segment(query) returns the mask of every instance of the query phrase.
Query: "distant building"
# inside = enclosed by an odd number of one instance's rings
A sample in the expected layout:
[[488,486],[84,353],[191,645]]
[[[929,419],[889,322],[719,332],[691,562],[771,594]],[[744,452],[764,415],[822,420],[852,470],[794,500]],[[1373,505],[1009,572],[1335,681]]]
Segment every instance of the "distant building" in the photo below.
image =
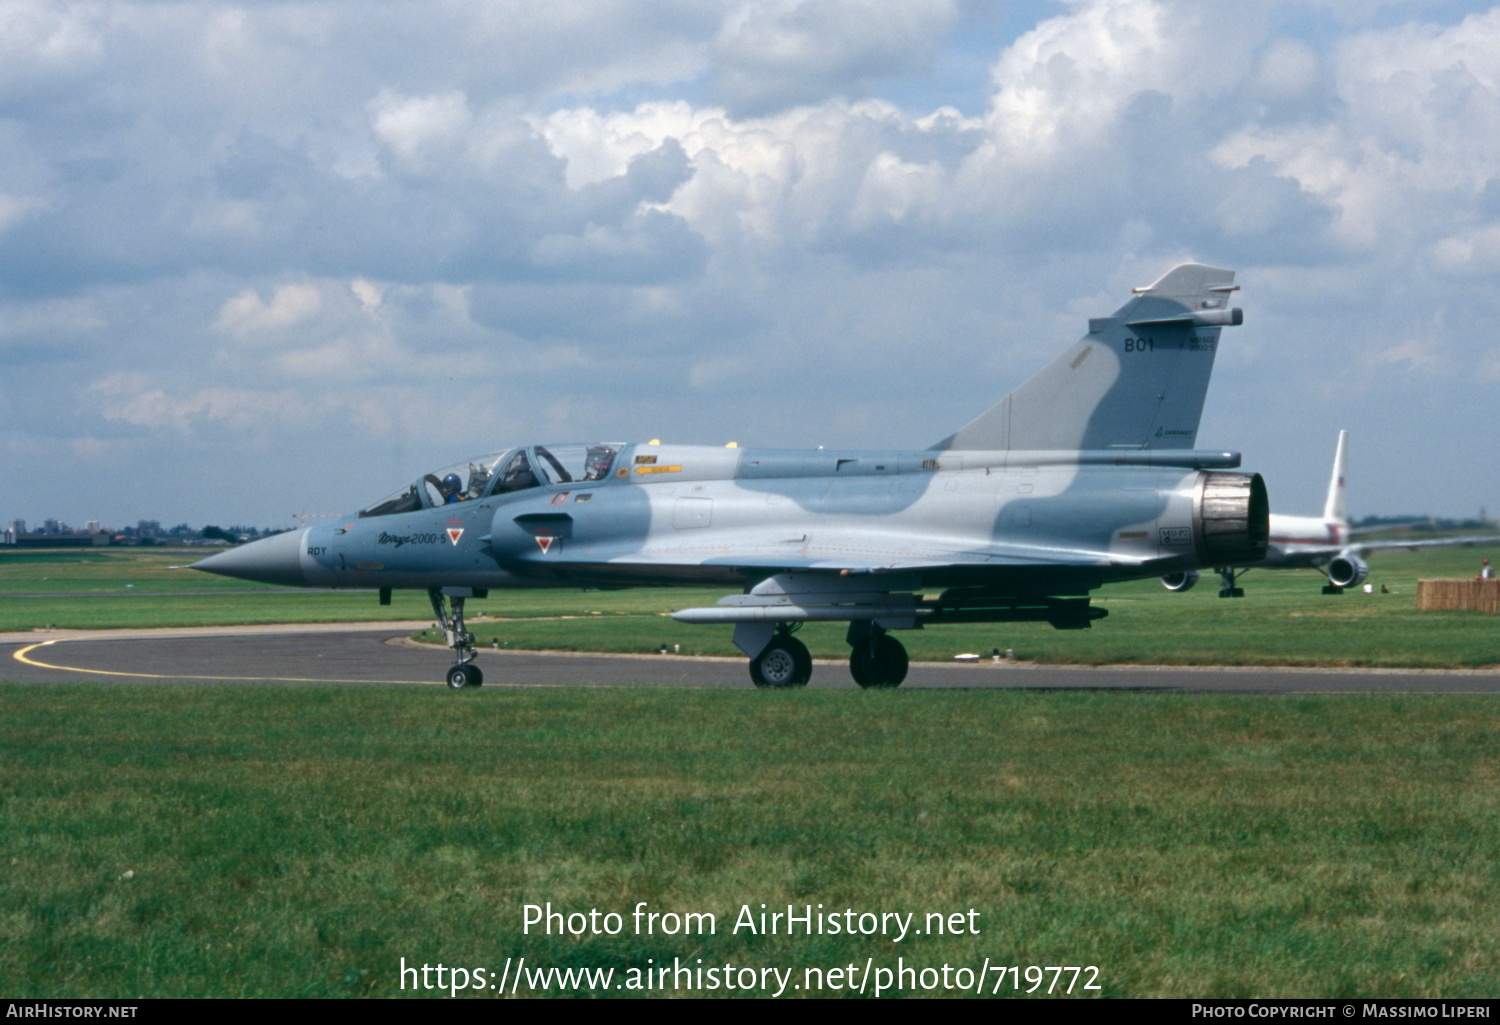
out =
[[45,548],[106,546],[111,543],[111,536],[106,532],[90,533],[53,533],[37,532],[16,534],[6,531],[7,543],[19,547],[41,547]]

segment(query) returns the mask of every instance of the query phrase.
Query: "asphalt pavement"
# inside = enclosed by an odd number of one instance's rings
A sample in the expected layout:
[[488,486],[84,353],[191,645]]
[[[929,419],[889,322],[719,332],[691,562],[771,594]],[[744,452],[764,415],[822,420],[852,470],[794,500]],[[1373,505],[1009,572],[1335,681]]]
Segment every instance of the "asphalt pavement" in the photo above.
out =
[[[337,685],[399,684],[440,686],[450,659],[444,649],[412,643],[406,636],[430,623],[388,623],[153,630],[0,634],[0,679],[28,683],[73,681],[221,685],[314,684]],[[946,688],[1105,689],[1155,691],[1281,693],[1358,692],[1500,692],[1500,670],[1380,670],[1109,666],[1105,667],[1046,666],[985,660],[975,663],[913,663],[903,689]],[[481,650],[478,660],[488,686],[584,686],[751,687],[745,660],[671,655],[615,655]],[[856,689],[844,662],[816,661],[810,687]]]

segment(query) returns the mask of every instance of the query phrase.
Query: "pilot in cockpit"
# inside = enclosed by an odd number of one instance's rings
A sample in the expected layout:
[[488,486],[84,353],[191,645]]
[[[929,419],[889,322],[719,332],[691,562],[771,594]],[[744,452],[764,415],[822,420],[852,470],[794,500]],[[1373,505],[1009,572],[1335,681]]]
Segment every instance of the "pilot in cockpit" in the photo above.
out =
[[501,480],[496,489],[496,494],[504,494],[538,486],[538,481],[532,469],[524,449],[517,451],[501,472]]
[[452,504],[463,501],[465,497],[463,493],[461,478],[455,473],[449,473],[444,476],[440,483],[440,490],[443,496],[444,504]]
[[584,481],[594,481],[604,479],[608,474],[612,465],[615,454],[615,448],[605,445],[596,445],[588,448],[586,456],[585,472]]

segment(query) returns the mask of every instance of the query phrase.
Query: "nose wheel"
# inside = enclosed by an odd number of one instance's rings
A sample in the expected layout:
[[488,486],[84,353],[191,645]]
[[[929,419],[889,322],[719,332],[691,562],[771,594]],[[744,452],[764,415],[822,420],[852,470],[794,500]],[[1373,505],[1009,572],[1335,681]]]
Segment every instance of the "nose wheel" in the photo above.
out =
[[448,686],[453,689],[481,686],[483,675],[479,667],[473,663],[477,655],[473,635],[465,628],[464,617],[465,595],[453,595],[450,599],[439,587],[428,591],[437,622],[444,634],[446,644],[454,653],[454,664],[448,671],[445,679]]
[[467,687],[476,687],[481,685],[483,681],[483,675],[478,666],[472,664],[454,665],[449,671],[446,678],[447,685],[453,689],[461,689]]

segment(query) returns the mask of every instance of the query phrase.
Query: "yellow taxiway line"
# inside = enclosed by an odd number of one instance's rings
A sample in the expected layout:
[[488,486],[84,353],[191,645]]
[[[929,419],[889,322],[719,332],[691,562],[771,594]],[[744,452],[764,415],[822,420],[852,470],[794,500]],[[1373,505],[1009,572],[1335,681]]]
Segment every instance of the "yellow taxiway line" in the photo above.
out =
[[16,660],[34,667],[65,672],[140,679],[213,681],[218,682],[277,682],[300,683],[387,683],[434,686],[442,684],[430,681],[394,680],[371,680],[250,676],[215,676],[184,674],[159,674],[100,670],[51,664],[28,657],[30,652],[63,642],[55,639],[27,646],[16,651],[13,656]]

